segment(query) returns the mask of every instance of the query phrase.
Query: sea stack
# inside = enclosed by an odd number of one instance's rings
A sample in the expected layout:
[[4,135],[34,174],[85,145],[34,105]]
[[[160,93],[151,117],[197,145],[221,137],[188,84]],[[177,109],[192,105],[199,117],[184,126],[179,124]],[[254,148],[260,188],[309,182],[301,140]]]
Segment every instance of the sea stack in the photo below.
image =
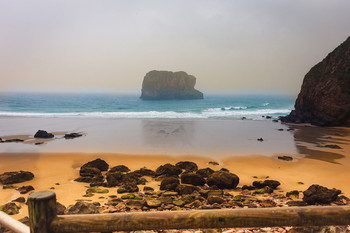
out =
[[190,75],[183,71],[176,72],[166,71],[158,71],[154,70],[147,73],[144,78],[142,85],[142,93],[140,98],[144,100],[162,100],[179,99],[183,100],[190,99],[203,99],[203,93],[195,89],[196,79],[194,76]]
[[299,94],[295,103],[295,109],[287,116],[280,119],[285,122],[304,123],[309,123],[320,126],[350,126],[350,36],[346,41],[341,44],[322,61],[316,65],[308,72],[304,78],[300,93]]

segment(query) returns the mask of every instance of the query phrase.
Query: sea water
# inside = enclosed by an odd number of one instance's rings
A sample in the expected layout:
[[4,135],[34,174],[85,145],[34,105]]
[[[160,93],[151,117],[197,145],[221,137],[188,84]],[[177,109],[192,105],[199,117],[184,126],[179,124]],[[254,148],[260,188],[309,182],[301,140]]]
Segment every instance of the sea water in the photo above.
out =
[[275,95],[206,95],[204,99],[198,100],[155,100],[149,101],[141,100],[137,94],[126,94],[122,95],[114,94],[37,94],[11,93],[0,95],[0,116],[60,117],[79,117],[102,118],[193,118],[236,119],[240,119],[243,117],[254,120],[262,120],[267,116],[277,117],[287,115],[293,109],[294,97]]

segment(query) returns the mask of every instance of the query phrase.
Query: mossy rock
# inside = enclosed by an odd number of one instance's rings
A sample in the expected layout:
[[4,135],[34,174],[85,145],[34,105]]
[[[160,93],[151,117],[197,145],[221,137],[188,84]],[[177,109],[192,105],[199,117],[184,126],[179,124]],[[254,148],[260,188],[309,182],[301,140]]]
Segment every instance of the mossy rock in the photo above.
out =
[[233,200],[236,201],[242,201],[242,197],[239,195],[237,195],[233,197]]
[[9,215],[13,215],[18,214],[21,207],[22,206],[19,206],[12,202],[9,202],[4,205],[0,206],[0,211],[2,211]]
[[135,194],[129,193],[130,194],[125,194],[120,197],[123,199],[135,199],[136,195],[135,197]]
[[184,204],[188,204],[193,202],[194,200],[194,198],[190,195],[185,195],[180,199],[182,200],[186,203]]
[[173,206],[175,207],[171,208],[171,211],[177,211],[182,210],[182,208],[178,206]]
[[86,194],[93,193],[109,193],[109,190],[108,189],[94,188],[90,188],[86,190]]
[[173,203],[176,207],[177,206],[181,207],[185,205],[185,201],[181,200],[174,200]]
[[244,204],[249,204],[251,202],[249,200],[245,200],[241,203]]
[[89,193],[82,196],[85,197],[91,197],[95,195],[93,193]]
[[8,185],[3,185],[3,189],[14,189],[17,187],[11,184]]
[[147,199],[146,202],[147,206],[151,208],[153,208],[160,207],[162,203],[160,200],[156,199]]
[[269,193],[267,194],[273,193],[273,189],[269,188],[271,187],[265,186],[264,188],[255,190],[254,193],[255,194],[264,194]]
[[299,191],[295,190],[289,192],[288,193],[287,191],[286,196],[290,198],[294,198],[298,199],[299,197]]
[[137,200],[143,200],[143,197],[139,195],[136,195],[134,199]]

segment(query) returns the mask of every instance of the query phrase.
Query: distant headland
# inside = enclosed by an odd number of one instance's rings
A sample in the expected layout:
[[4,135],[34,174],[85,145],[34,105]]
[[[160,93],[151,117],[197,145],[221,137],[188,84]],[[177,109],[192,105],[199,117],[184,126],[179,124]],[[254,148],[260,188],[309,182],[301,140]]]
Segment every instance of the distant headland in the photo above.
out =
[[163,100],[178,99],[182,100],[197,99],[203,99],[203,93],[195,89],[196,79],[194,76],[190,75],[183,71],[176,72],[166,71],[158,71],[154,70],[147,73],[144,78],[142,85],[142,93],[140,98],[144,100]]

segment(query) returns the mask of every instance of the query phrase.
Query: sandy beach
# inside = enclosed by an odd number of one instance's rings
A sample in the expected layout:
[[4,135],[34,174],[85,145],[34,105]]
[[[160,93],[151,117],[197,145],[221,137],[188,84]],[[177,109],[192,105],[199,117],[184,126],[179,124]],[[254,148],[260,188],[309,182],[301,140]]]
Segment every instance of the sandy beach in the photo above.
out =
[[[21,170],[33,172],[35,176],[34,180],[14,185],[18,187],[24,185],[32,185],[36,191],[43,190],[52,190],[56,192],[58,201],[67,206],[73,204],[78,200],[97,201],[103,204],[109,195],[120,195],[116,193],[117,188],[109,188],[109,194],[98,194],[92,197],[83,197],[89,184],[72,181],[79,176],[79,168],[86,162],[99,158],[105,160],[110,166],[127,165],[132,171],[144,167],[154,170],[159,166],[168,163],[174,164],[180,161],[193,161],[201,168],[211,167],[214,171],[225,167],[240,177],[240,182],[238,186],[251,185],[253,181],[268,179],[278,180],[281,184],[275,192],[283,194],[291,190],[305,191],[311,184],[318,184],[330,188],[340,188],[345,196],[350,196],[350,187],[346,182],[350,177],[349,171],[350,167],[350,161],[349,128],[323,128],[301,125],[282,125],[278,124],[286,129],[291,128],[292,130],[284,133],[292,132],[296,153],[290,153],[287,148],[285,153],[272,153],[268,155],[253,153],[256,148],[252,147],[252,153],[248,155],[239,153],[240,149],[229,151],[230,156],[216,156],[197,153],[187,154],[171,153],[171,149],[166,153],[128,153],[109,153],[103,152],[99,153],[77,152],[48,152],[42,151],[27,153],[20,152],[28,144],[14,143],[10,146],[20,148],[18,152],[1,152],[0,157],[0,173]],[[28,194],[21,195],[15,189],[0,189],[0,206],[20,196],[27,198]],[[18,219],[27,215],[26,205],[22,204],[21,213],[13,216]],[[293,161],[284,161],[276,158],[280,155],[288,155],[293,157]],[[150,181],[147,185],[159,190],[159,183],[146,178]],[[63,143],[79,142],[79,138],[65,141],[59,140]],[[323,147],[331,144],[339,145],[341,149]],[[56,140],[45,142],[49,147]],[[219,165],[208,164],[209,161],[216,161]],[[1,143],[0,148],[4,145],[9,143]],[[257,142],[250,141],[253,146]]]

